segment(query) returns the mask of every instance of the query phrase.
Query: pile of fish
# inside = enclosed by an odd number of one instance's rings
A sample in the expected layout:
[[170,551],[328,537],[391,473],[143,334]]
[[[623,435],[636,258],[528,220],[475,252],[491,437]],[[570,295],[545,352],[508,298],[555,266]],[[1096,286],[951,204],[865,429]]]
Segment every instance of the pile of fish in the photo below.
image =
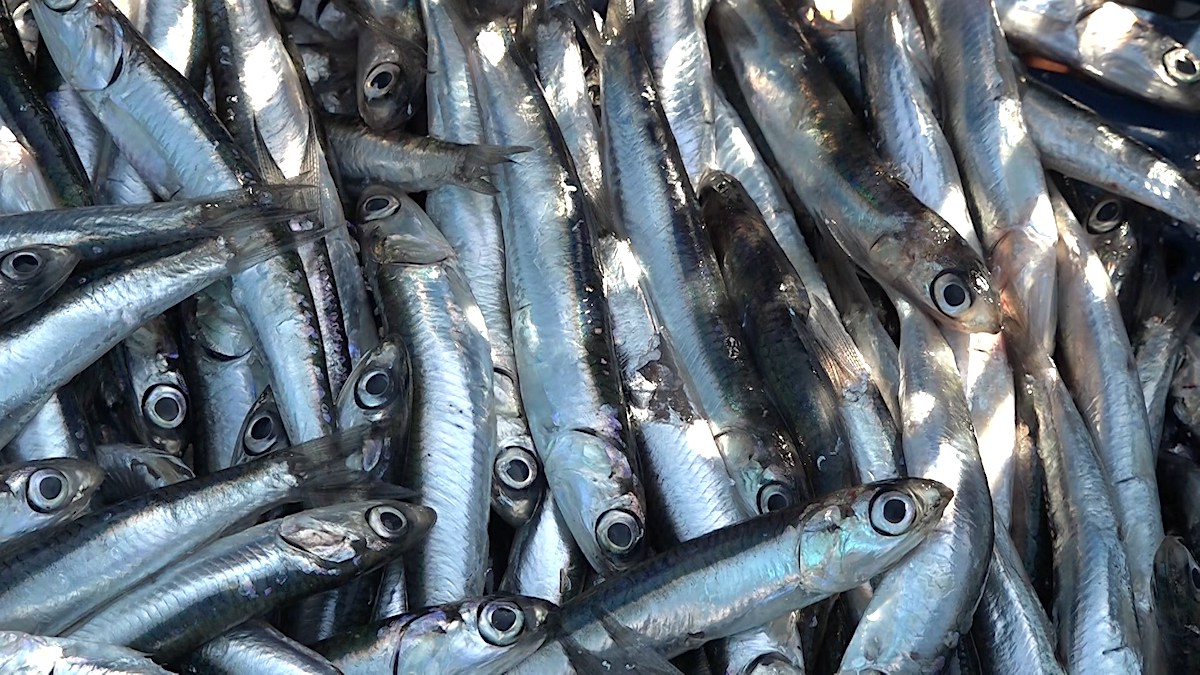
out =
[[1183,33],[1200,25],[1104,0],[138,0],[6,0],[0,13],[0,673],[585,673],[1171,673],[1200,671],[1200,330],[1200,60]]

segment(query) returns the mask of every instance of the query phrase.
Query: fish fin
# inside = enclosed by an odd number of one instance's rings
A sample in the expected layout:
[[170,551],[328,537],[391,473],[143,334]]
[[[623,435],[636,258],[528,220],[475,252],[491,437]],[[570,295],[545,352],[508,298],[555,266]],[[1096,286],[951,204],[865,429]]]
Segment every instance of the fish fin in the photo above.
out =
[[870,370],[861,352],[844,328],[834,310],[821,298],[811,298],[808,323],[811,330],[813,353],[822,369],[839,392],[862,384],[863,374]]
[[356,499],[408,499],[417,494],[408,488],[383,482],[374,473],[385,445],[392,442],[385,427],[376,425],[362,425],[348,430],[340,431],[265,456],[282,456],[293,471],[305,485],[305,503],[319,504]]
[[455,172],[455,183],[462,187],[487,195],[495,195],[499,192],[491,182],[491,166],[512,161],[511,155],[532,151],[528,146],[502,146],[481,144],[464,146],[458,169]]
[[1155,237],[1150,241],[1145,243],[1141,267],[1140,290],[1137,306],[1137,322],[1141,323],[1156,317],[1175,328],[1181,339],[1186,335],[1184,328],[1192,324],[1200,313],[1200,260],[1186,247],[1178,247],[1184,252],[1181,257],[1176,259],[1170,254],[1176,248],[1162,237]]
[[288,182],[270,150],[267,146],[264,136],[260,130],[257,118],[253,118],[252,125],[253,147],[250,154],[261,180],[270,185],[282,185]]
[[598,618],[601,624],[612,639],[616,647],[615,654],[605,653],[605,657],[609,659],[618,655],[627,662],[619,670],[647,675],[684,675],[652,646],[648,639],[617,620],[612,614],[604,613]]
[[331,227],[318,227],[313,221],[315,214],[310,211],[296,214],[285,221],[276,221],[264,228],[260,222],[245,224],[236,220],[228,231],[222,233],[221,238],[232,253],[232,257],[227,265],[230,274],[235,274],[255,266],[268,259],[294,250],[309,243],[318,241],[339,227],[345,227],[345,222]]
[[586,0],[550,0],[545,11],[557,13],[573,23],[593,55],[598,57],[602,53],[603,37],[593,18],[593,13]]

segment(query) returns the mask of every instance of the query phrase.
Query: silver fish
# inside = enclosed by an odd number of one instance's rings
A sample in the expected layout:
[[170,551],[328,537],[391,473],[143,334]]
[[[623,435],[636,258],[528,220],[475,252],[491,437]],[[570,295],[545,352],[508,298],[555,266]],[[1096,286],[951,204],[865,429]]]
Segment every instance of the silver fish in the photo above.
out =
[[383,312],[385,330],[401,337],[410,350],[414,394],[409,443],[412,450],[401,473],[401,481],[419,492],[419,502],[438,512],[438,519],[418,554],[404,561],[411,604],[422,607],[482,594],[488,555],[487,524],[493,463],[496,455],[496,433],[488,333],[452,250],[425,213],[411,199],[379,190],[365,194],[359,209],[367,272]]
[[12,631],[0,631],[0,667],[11,672],[53,672],[65,675],[170,675],[170,671],[164,669],[139,652],[126,648],[106,644],[63,638],[47,637]]
[[292,599],[334,586],[401,553],[419,542],[436,520],[432,510],[404,502],[368,501],[311,509],[258,525],[215,541],[171,565],[168,570],[118,598],[64,632],[64,636],[128,646],[165,661],[172,660],[250,618],[264,613]]
[[[951,498],[951,492],[941,484],[923,479],[899,479],[850,488],[814,502],[767,514],[686,542],[620,576],[606,580],[559,611],[559,634],[512,673],[572,672],[564,642],[568,639],[582,650],[598,654],[612,648],[614,624],[644,639],[648,648],[669,659],[707,641],[739,632],[858,585],[892,566],[926,538]],[[698,585],[708,590],[700,596],[694,592]]]
[[548,485],[572,534],[592,566],[605,573],[620,571],[642,557],[646,547],[644,501],[612,339],[610,313],[605,302],[596,241],[596,225],[590,218],[579,180],[561,134],[530,67],[521,60],[510,31],[495,21],[470,34],[467,55],[482,114],[485,138],[491,143],[528,146],[534,149],[501,166],[497,177],[514,348],[521,394],[530,431],[546,473]]
[[802,34],[790,22],[774,20],[785,11],[772,0],[741,0],[716,5],[713,11],[721,23],[721,37],[741,91],[766,140],[805,207],[851,257],[885,285],[891,286],[943,323],[970,332],[996,333],[1000,326],[999,297],[983,261],[942,218],[915,199],[878,154],[828,72]]
[[381,623],[361,628],[318,644],[316,648],[346,675],[370,675],[382,672],[417,673],[429,670],[447,675],[507,672],[537,650],[546,638],[555,609],[553,604],[536,598],[500,595],[461,601],[393,618]]
[[62,287],[80,261],[80,256],[73,250],[59,246],[37,244],[23,246],[0,253],[0,325],[7,324],[44,302]]
[[193,470],[176,455],[157,448],[125,444],[102,444],[96,447],[96,460],[106,476],[100,491],[111,504],[146,492],[194,478]]
[[0,493],[0,545],[9,551],[13,542],[26,535],[78,518],[89,510],[94,494],[104,480],[104,473],[96,464],[76,459],[56,458],[0,467],[0,479],[3,483]]
[[186,665],[180,672],[198,675],[235,675],[253,672],[269,672],[278,675],[343,675],[342,672],[314,651],[291,640],[267,623],[260,621],[251,621],[225,632],[200,646],[185,659]]

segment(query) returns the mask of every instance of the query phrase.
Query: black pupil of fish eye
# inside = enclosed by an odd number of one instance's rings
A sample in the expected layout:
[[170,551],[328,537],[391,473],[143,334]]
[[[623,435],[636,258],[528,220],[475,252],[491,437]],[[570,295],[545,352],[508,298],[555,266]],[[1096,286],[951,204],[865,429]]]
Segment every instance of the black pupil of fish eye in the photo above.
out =
[[26,276],[36,271],[40,265],[40,259],[35,255],[31,253],[17,253],[11,259],[11,265],[13,270],[20,276]]
[[385,393],[388,387],[388,377],[386,373],[382,372],[375,372],[367,377],[364,383],[364,390],[369,394],[373,396],[379,396]]
[[788,506],[788,498],[782,492],[776,492],[767,497],[766,503],[766,509],[768,512],[772,512],[784,509]]
[[37,487],[39,495],[46,500],[54,500],[62,494],[64,487],[62,479],[56,476],[48,476],[41,479]]
[[388,204],[388,199],[381,197],[374,197],[367,200],[364,205],[364,210],[368,213],[374,213],[383,210]]
[[494,628],[502,632],[508,631],[515,626],[517,619],[516,613],[511,609],[504,607],[500,607],[493,610],[491,614],[491,622]]
[[1197,66],[1191,59],[1181,56],[1176,59],[1175,65],[1177,70],[1183,75],[1190,76],[1197,74]]
[[1190,579],[1192,583],[1194,588],[1200,589],[1200,568],[1192,567],[1190,571]]
[[379,72],[373,76],[370,83],[372,88],[380,90],[385,89],[392,83],[394,77],[392,73],[386,70]]
[[960,284],[956,282],[949,282],[943,290],[943,297],[948,306],[957,307],[965,303],[967,299],[967,293],[965,288]]
[[1102,205],[1096,212],[1096,220],[1103,223],[1108,223],[1117,220],[1119,216],[1119,212],[1120,208],[1116,201],[1110,201]]
[[393,532],[401,530],[404,526],[404,518],[396,512],[390,511],[385,511],[380,514],[380,522],[387,531]]
[[274,426],[272,421],[269,416],[264,415],[253,422],[250,428],[250,434],[251,438],[260,441],[268,439],[272,432]]
[[898,524],[904,520],[908,510],[906,505],[901,499],[893,498],[885,501],[883,509],[883,516],[890,524]]
[[154,402],[154,410],[160,419],[168,421],[173,421],[179,416],[181,409],[178,401],[170,397],[163,397]]
[[633,532],[630,526],[626,523],[622,522],[617,522],[609,525],[606,531],[607,537],[614,547],[623,549],[631,545],[633,538]]
[[523,482],[528,479],[531,473],[529,466],[523,461],[514,461],[509,463],[505,469],[505,474],[515,482]]

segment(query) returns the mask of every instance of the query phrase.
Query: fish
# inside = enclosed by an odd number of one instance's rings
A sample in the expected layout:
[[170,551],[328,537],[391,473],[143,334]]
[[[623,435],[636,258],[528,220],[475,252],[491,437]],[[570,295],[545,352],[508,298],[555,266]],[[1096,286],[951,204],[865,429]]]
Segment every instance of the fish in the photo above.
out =
[[452,249],[427,216],[410,198],[381,189],[366,193],[358,208],[364,227],[364,249],[367,273],[384,314],[386,331],[398,335],[409,348],[413,394],[408,454],[400,471],[401,480],[419,493],[419,503],[436,511],[440,515],[417,555],[404,561],[410,603],[422,607],[482,594],[487,563],[487,529],[492,473],[496,449],[496,426],[491,379],[492,368],[486,327]]
[[260,620],[253,620],[225,632],[200,646],[184,658],[185,665],[180,672],[199,675],[203,673],[230,675],[240,672],[270,672],[282,675],[342,675],[339,669],[315,652],[289,639],[269,624]]
[[[288,600],[343,583],[348,578],[398,555],[421,540],[437,518],[432,510],[404,502],[371,501],[348,503],[307,510],[246,529],[215,541],[172,565],[170,570],[138,586],[66,630],[65,637],[129,646],[167,663],[253,616],[262,614]],[[207,573],[215,568],[222,571],[216,578]]]
[[77,459],[57,458],[0,466],[0,475],[4,484],[0,499],[0,545],[6,552],[24,537],[80,517],[90,510],[93,497],[105,479],[105,472],[95,464]]
[[414,672],[429,668],[451,675],[484,672],[506,672],[519,664],[543,644],[551,628],[556,606],[544,600],[521,596],[496,595],[464,600],[396,617],[331,638],[318,644],[315,648],[346,675],[378,673],[382,669],[398,673]]
[[1199,654],[1196,629],[1200,610],[1200,567],[1187,547],[1177,537],[1165,537],[1155,556],[1154,591],[1159,614],[1158,620],[1167,650],[1168,666],[1173,669],[1188,669],[1193,667]]
[[96,461],[104,472],[104,480],[100,492],[110,504],[162,487],[196,478],[192,468],[176,455],[158,448],[125,444],[101,444],[96,447]]
[[67,282],[80,260],[80,256],[71,249],[55,245],[35,244],[9,250],[0,255],[0,325],[7,324],[25,314],[50,298]]
[[170,675],[170,671],[163,668],[141,653],[130,649],[106,644],[76,640],[68,638],[39,636],[17,631],[1,631],[0,636],[0,665],[18,672],[57,671],[67,673],[92,673],[108,675]]
[[[670,659],[703,642],[735,633],[858,585],[892,565],[922,541],[939,519],[952,493],[938,482],[921,479],[900,479],[854,487],[806,504],[799,504],[720,529],[686,542],[624,574],[602,582],[559,609],[559,634],[512,672],[571,672],[564,640],[568,638],[585,652],[600,653],[613,646],[614,638],[604,621],[614,621],[645,640],[645,646]],[[722,581],[709,586],[714,594],[699,598],[689,589],[716,577]]]

